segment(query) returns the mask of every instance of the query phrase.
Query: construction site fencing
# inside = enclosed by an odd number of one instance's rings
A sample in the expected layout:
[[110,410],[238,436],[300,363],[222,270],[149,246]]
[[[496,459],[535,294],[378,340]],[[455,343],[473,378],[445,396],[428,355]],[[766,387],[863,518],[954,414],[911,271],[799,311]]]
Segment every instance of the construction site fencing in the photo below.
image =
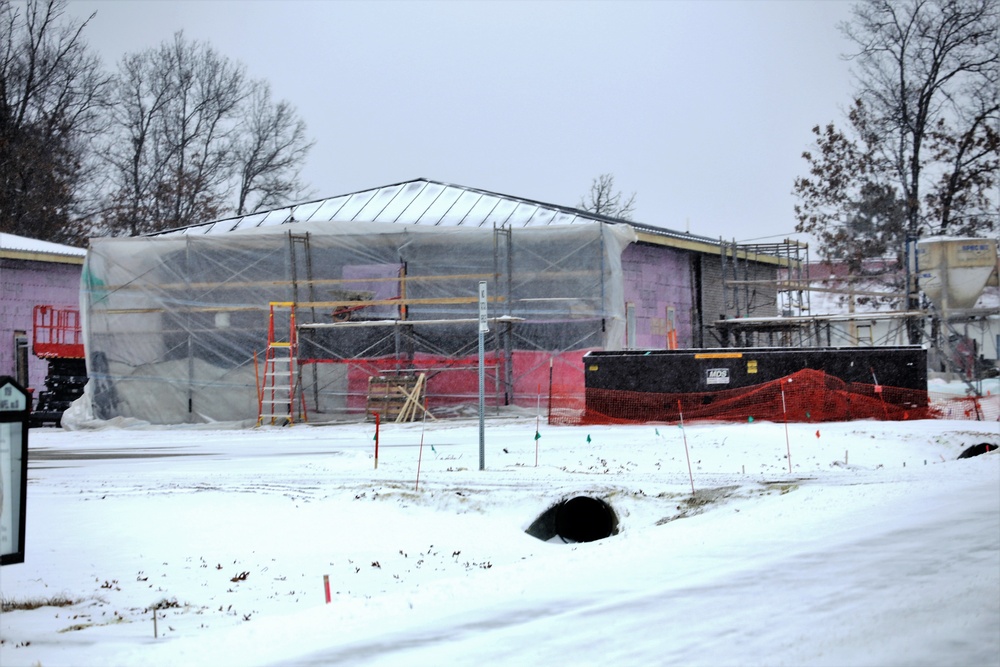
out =
[[550,423],[569,425],[659,423],[700,422],[824,422],[862,420],[904,421],[922,419],[954,419],[988,421],[1000,421],[1000,396],[992,394],[965,397],[948,394],[932,394],[926,391],[861,383],[849,383],[821,371],[806,369],[776,380],[742,388],[709,392],[671,393],[631,391],[590,388],[586,389],[585,406],[581,411],[566,407],[554,410],[550,416]]

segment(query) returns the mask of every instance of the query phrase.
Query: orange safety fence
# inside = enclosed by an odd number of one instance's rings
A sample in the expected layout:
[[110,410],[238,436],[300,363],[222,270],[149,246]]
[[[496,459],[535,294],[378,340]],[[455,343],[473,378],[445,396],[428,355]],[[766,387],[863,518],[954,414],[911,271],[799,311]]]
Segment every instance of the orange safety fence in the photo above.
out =
[[983,396],[957,396],[953,394],[930,392],[929,398],[938,418],[944,419],[1000,422],[1000,395],[987,391]]
[[563,424],[614,424],[660,422],[678,422],[682,414],[685,421],[745,422],[754,420],[801,422],[823,422],[868,419],[897,421],[934,418],[975,419],[996,420],[1000,411],[996,397],[982,397],[975,399],[930,397],[927,391],[861,383],[849,383],[818,370],[805,369],[780,379],[748,387],[708,392],[684,393],[662,393],[586,388],[586,408],[582,411],[560,411],[552,415],[551,422]]

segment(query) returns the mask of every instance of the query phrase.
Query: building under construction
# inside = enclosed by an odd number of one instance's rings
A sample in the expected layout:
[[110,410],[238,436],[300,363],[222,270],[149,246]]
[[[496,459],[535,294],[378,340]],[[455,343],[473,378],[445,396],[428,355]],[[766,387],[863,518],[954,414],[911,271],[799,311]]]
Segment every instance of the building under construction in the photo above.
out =
[[[777,270],[797,263],[785,244],[751,255],[713,239],[490,192],[421,179],[144,237],[93,239],[83,277],[84,326],[91,383],[87,391],[96,417],[133,417],[160,424],[224,421],[328,421],[363,417],[375,408],[411,419],[423,417],[425,405],[432,415],[461,414],[477,401],[478,285],[486,282],[489,332],[486,337],[487,401],[492,406],[544,404],[553,409],[582,409],[584,397],[583,355],[592,350],[669,349],[723,346],[729,333],[718,324],[744,314],[748,298],[757,314],[778,315]],[[771,283],[741,287],[737,300],[722,293],[723,277],[737,266]]]

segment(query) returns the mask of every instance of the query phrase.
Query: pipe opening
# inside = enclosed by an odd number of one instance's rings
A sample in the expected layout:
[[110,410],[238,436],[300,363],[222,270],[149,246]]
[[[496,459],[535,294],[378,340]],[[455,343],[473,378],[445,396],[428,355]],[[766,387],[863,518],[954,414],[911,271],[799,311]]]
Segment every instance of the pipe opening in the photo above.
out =
[[612,507],[601,499],[585,496],[578,496],[559,502],[541,514],[524,532],[538,539],[559,543],[568,543],[589,542],[606,538],[617,533],[618,525],[618,518]]
[[987,443],[979,443],[968,448],[961,453],[957,458],[962,459],[970,458],[985,454],[998,448],[998,445]]

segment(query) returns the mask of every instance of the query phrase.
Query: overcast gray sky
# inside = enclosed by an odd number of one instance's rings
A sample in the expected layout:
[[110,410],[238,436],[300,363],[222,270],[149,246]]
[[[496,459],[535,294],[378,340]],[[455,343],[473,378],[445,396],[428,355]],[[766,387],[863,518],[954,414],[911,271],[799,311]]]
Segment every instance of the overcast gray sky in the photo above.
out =
[[840,57],[849,47],[836,25],[849,18],[851,3],[843,0],[600,2],[400,2],[172,0],[70,0],[69,13],[78,18],[97,12],[85,34],[110,69],[123,54],[155,46],[182,29],[189,38],[208,41],[223,54],[246,64],[252,77],[269,80],[276,96],[293,102],[316,142],[303,173],[317,199],[420,177],[575,207],[597,174],[613,172],[619,190],[637,193],[636,221],[709,236],[743,240],[791,233],[794,228],[792,185],[806,169],[800,154],[812,144],[811,126],[840,120],[852,93],[849,64]]

